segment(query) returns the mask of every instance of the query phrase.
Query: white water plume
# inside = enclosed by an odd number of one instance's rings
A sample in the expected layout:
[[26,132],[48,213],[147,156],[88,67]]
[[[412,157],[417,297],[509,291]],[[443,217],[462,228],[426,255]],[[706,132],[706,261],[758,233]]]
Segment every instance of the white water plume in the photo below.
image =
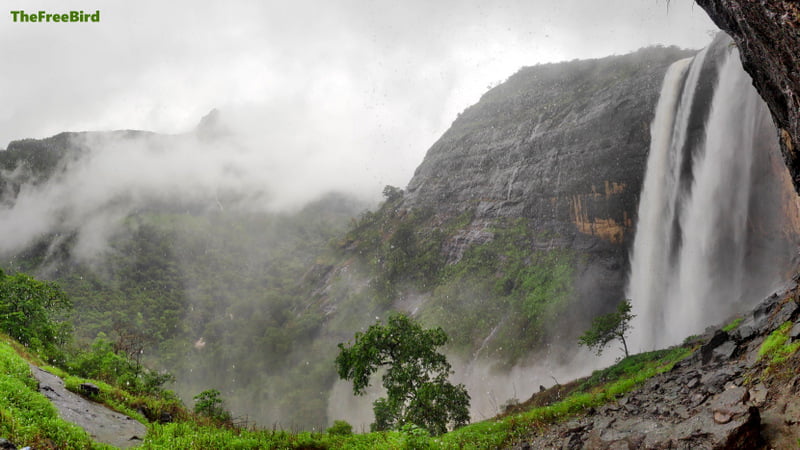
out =
[[[743,70],[736,50],[725,50],[701,140],[689,140],[690,124],[698,120],[697,91],[701,73],[706,73],[705,50],[696,56],[687,70],[687,59],[674,63],[666,74],[651,131],[651,147],[639,209],[639,220],[631,261],[631,276],[626,294],[633,302],[635,318],[632,342],[641,351],[678,343],[687,336],[725,319],[743,306],[757,301],[779,283],[785,267],[780,257],[769,258],[776,237],[756,233],[754,222],[770,222],[773,230],[777,219],[764,216],[757,205],[768,203],[767,196],[776,194],[778,182],[762,173],[772,152],[777,151],[777,143],[766,106],[752,87],[750,78]],[[748,269],[758,264],[759,270]]]

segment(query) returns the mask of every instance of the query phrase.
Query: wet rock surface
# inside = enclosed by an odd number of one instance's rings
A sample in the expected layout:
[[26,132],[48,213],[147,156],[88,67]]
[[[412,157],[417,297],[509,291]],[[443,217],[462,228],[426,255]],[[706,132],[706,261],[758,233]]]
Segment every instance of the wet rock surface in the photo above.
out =
[[[39,383],[39,389],[56,407],[64,420],[79,426],[88,432],[95,441],[112,445],[121,448],[129,448],[141,444],[147,430],[145,426],[132,418],[112,410],[100,404],[87,400],[65,388],[63,380],[56,376],[35,366],[31,366],[31,371]],[[95,385],[88,385],[96,389]]]
[[551,427],[543,434],[524,440],[516,448],[547,449],[730,449],[797,448],[800,431],[800,373],[789,367],[784,374],[765,378],[765,362],[757,356],[764,339],[788,320],[797,320],[797,303],[798,289],[795,285],[782,294],[770,297],[744,318],[739,327],[729,333],[718,329],[709,331],[702,338],[703,343],[692,356],[676,364],[673,369],[649,380],[640,388],[579,418]]
[[[630,238],[649,147],[649,129],[664,74],[670,63],[693,54],[673,48],[649,48],[629,55],[524,68],[484,95],[480,102],[461,113],[450,128],[430,149],[408,186],[404,201],[404,208],[434,207],[438,213],[457,214],[466,210],[475,210],[475,223],[501,217],[526,217],[536,222],[537,228],[548,228],[570,237],[577,232],[618,243]],[[592,239],[569,244],[594,246]]]
[[449,264],[459,261],[466,249],[493,239],[492,226],[499,220],[525,218],[540,238],[533,245],[538,249],[570,249],[587,256],[585,262],[576,268],[575,298],[591,298],[592,302],[574,314],[592,317],[622,297],[628,263],[628,245],[631,241],[650,140],[649,130],[665,72],[670,64],[695,53],[674,48],[648,48],[628,55],[523,68],[503,83],[488,91],[479,102],[462,112],[449,129],[429,150],[408,185],[401,209],[433,209],[441,217],[456,217],[467,210],[473,213],[472,221],[443,245],[443,255]]
[[796,190],[800,192],[800,101],[800,51],[800,5],[797,1],[783,0],[696,0],[715,23],[735,40],[745,69],[752,76],[754,85],[768,105],[777,126],[785,161],[789,170]]

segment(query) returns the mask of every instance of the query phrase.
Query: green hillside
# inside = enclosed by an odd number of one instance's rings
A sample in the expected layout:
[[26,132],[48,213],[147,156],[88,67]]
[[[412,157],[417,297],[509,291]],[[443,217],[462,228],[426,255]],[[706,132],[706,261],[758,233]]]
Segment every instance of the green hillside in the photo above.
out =
[[[2,324],[0,339],[0,399],[0,435],[19,445],[30,445],[36,448],[110,448],[93,440],[83,430],[61,419],[47,398],[38,392],[28,364],[38,365],[63,378],[68,389],[80,393],[80,383],[90,382],[100,389],[91,399],[147,424],[147,433],[140,448],[193,449],[222,448],[332,448],[485,448],[511,444],[539,427],[568,418],[615,399],[657,373],[663,372],[692,351],[682,348],[633,356],[589,378],[555,388],[545,396],[564,398],[553,403],[541,395],[524,404],[513,406],[505,416],[470,425],[437,437],[430,437],[424,429],[408,425],[397,431],[354,434],[343,421],[324,432],[306,432],[296,433],[280,430],[258,430],[227,416],[210,414],[211,408],[196,405],[192,412],[170,392],[161,388],[163,378],[147,384],[154,375],[128,358],[124,352],[98,342],[90,349],[79,351],[67,348],[70,336],[50,337],[43,331],[30,336],[16,326],[17,322],[8,321]],[[50,299],[62,296],[58,286],[37,281],[29,277],[3,275],[0,284],[3,288],[0,304],[7,312],[19,305],[18,287],[23,285],[43,314],[28,324],[31,330],[45,330],[55,324],[61,324],[62,306],[48,304]],[[45,360],[54,350],[61,350],[65,356],[56,366],[48,365]],[[41,345],[24,346],[17,340],[26,336],[36,339]],[[92,374],[90,379],[76,374]]]

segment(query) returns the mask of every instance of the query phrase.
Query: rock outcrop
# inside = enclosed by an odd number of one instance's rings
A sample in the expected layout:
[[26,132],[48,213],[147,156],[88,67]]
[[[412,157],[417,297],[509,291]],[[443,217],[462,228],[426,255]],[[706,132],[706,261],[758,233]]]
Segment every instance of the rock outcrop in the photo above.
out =
[[750,0],[696,0],[699,5],[705,9],[714,22],[734,39],[739,49],[744,69],[752,76],[754,85],[768,105],[778,129],[785,161],[790,173],[796,190],[800,192],[800,110],[800,26],[800,6],[796,1]]

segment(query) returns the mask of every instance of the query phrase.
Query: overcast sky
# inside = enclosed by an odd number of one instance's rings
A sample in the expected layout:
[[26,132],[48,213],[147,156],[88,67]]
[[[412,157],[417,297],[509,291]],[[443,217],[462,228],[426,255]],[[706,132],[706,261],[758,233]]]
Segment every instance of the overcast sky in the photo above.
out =
[[[11,140],[29,137],[42,138],[65,130],[142,129],[173,134],[188,131],[212,108],[219,108],[226,119],[258,137],[262,152],[282,154],[281,160],[300,158],[336,168],[353,189],[379,190],[385,184],[405,186],[430,145],[443,133],[458,113],[477,101],[490,85],[505,79],[521,67],[541,63],[626,53],[654,43],[699,49],[710,40],[709,32],[716,29],[702,9],[687,0],[502,0],[490,1],[448,0],[189,1],[69,0],[47,1],[3,1],[6,11],[0,21],[0,54],[4,63],[0,75],[0,149]],[[23,8],[27,11],[101,10],[101,23],[13,23],[10,11]]]

